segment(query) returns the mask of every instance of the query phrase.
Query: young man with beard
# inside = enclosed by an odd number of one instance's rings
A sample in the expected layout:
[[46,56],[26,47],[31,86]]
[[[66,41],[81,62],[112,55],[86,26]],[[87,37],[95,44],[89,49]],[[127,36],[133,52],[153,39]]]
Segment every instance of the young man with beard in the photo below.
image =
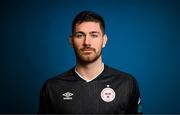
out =
[[89,11],[83,11],[78,14],[73,21],[72,26],[72,34],[70,38],[70,43],[74,50],[76,55],[76,66],[66,72],[59,75],[46,81],[41,90],[40,97],[39,113],[44,113],[67,114],[133,114],[142,113],[141,108],[141,102],[139,90],[138,85],[136,79],[127,73],[117,70],[106,65],[102,61],[102,50],[105,46],[107,42],[107,37],[105,33],[105,26],[103,18],[99,15],[93,12]]

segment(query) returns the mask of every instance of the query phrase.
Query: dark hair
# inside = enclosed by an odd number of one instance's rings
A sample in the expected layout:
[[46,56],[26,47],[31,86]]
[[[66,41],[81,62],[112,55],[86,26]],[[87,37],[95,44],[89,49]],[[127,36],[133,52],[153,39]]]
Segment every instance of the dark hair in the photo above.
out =
[[80,12],[79,14],[77,14],[72,23],[72,32],[73,34],[76,24],[80,24],[84,22],[98,22],[100,25],[100,27],[103,33],[105,33],[105,26],[104,19],[98,14],[94,12],[90,11],[84,11]]

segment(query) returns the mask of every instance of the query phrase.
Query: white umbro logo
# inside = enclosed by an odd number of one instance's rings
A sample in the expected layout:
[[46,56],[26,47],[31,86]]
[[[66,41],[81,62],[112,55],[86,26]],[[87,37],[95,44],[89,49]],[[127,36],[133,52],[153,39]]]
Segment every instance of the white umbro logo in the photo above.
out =
[[73,95],[73,93],[67,92],[61,95],[65,96],[62,98],[65,100],[71,100]]

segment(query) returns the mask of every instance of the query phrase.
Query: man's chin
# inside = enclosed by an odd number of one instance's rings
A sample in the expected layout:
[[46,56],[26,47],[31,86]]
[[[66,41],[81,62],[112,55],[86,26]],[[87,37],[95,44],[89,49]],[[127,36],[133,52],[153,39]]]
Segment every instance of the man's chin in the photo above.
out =
[[92,63],[96,61],[99,57],[92,57],[88,56],[90,57],[79,57],[78,60],[83,63],[88,63],[86,64],[91,63]]
[[85,63],[91,63],[95,61],[97,59],[93,58],[81,58],[80,60]]
[[76,53],[76,58],[78,61],[78,62],[86,64],[95,62],[97,60],[101,57],[101,53],[97,54],[98,53],[87,52],[85,53]]

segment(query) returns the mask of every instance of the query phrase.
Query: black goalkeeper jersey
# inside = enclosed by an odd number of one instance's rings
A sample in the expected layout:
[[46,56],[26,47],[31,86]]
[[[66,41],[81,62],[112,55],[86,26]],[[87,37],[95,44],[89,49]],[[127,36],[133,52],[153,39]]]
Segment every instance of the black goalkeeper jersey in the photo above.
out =
[[137,82],[135,78],[128,74],[109,67],[106,64],[102,73],[98,77],[91,81],[87,82],[78,76],[74,68],[56,77],[50,79],[46,81],[41,90],[40,96],[39,113],[46,114],[44,113],[67,114],[129,114],[133,113],[134,114],[141,113],[141,108],[140,95],[138,86]]

